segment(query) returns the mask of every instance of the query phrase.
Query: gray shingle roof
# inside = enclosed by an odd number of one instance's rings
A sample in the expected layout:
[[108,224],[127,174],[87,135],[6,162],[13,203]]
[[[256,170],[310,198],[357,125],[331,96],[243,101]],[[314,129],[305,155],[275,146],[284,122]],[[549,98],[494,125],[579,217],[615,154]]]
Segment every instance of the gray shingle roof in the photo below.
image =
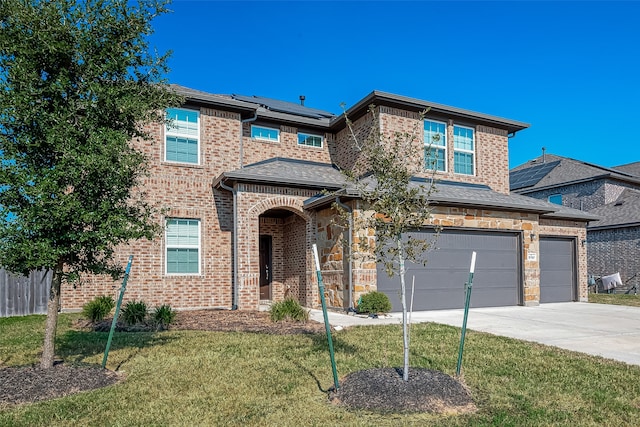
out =
[[252,164],[240,169],[224,173],[215,181],[216,185],[223,180],[279,185],[287,185],[323,189],[335,189],[342,188],[345,184],[345,179],[343,175],[337,168],[330,164],[283,158],[274,158]]
[[[318,189],[319,195],[305,201],[305,207],[311,209],[332,203],[337,193],[352,198],[357,198],[359,193],[336,167],[330,164],[283,158],[274,158],[256,163],[237,170],[223,173],[214,181],[214,187],[218,187],[222,181],[244,182],[271,185],[282,185]],[[516,194],[504,194],[493,191],[488,186],[447,181],[436,181],[435,189],[430,198],[433,205],[454,206],[538,213],[544,217],[590,221],[598,218],[589,213],[553,204],[537,199]],[[414,178],[410,185],[428,187],[431,181],[421,178]],[[336,191],[336,194],[323,194],[321,190]]]
[[[307,107],[296,103],[256,96],[234,95],[216,95],[178,85],[172,83],[172,87],[189,101],[207,103],[221,107],[238,109],[244,112],[255,112],[260,117],[273,120],[330,129],[334,131],[342,129],[345,125],[345,114],[336,115],[330,112]],[[436,103],[379,91],[373,91],[349,109],[347,113],[351,119],[366,112],[371,104],[380,105],[388,105],[415,111],[421,111],[429,107],[431,113],[442,114],[455,118],[463,119],[504,129],[511,133],[526,129],[530,125],[522,122]]]
[[613,170],[614,169],[621,172],[627,173],[640,178],[640,162],[633,162],[635,163],[631,163],[623,165],[613,167]]
[[[551,154],[546,154],[543,161],[543,157],[541,156],[531,161],[511,169],[510,174],[511,190],[522,194],[543,189],[563,186],[572,183],[582,182],[596,179],[607,178],[625,181],[640,184],[640,177],[636,177],[628,173],[618,170]],[[546,170],[544,176],[539,179],[530,181],[527,186],[522,185],[518,185],[517,177],[526,174],[527,169],[532,172],[537,168],[546,163],[554,163],[558,162],[556,166]]]
[[640,225],[640,191],[629,189],[625,189],[615,202],[604,205],[590,210],[589,213],[599,216],[601,220],[593,222],[588,226],[589,230],[603,228],[615,228],[625,226]]
[[[436,181],[435,190],[430,197],[430,204],[446,206],[456,206],[474,208],[537,213],[546,218],[567,219],[583,221],[590,221],[599,218],[589,213],[549,203],[535,198],[514,194],[506,194],[495,192],[487,186],[475,184],[469,184],[447,181]],[[334,195],[321,195],[305,201],[305,207],[310,208],[318,207],[333,202]],[[420,178],[412,179],[411,185],[429,187],[430,181]],[[347,197],[358,197],[358,193],[350,186],[345,191]],[[375,185],[371,181],[369,185]]]

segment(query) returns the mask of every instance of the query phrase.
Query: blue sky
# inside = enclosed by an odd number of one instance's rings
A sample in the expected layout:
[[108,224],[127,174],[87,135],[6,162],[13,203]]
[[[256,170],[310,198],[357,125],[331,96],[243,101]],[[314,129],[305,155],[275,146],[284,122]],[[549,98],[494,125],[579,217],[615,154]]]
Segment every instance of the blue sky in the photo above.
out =
[[640,161],[640,2],[463,1],[353,2],[269,1],[247,2],[196,1],[174,0],[173,13],[156,18],[151,45],[161,51],[172,50],[170,81],[207,92],[265,96],[295,102],[304,93],[307,106],[340,113],[340,103],[353,104],[375,89],[530,123],[530,127],[509,140],[511,168],[539,155],[543,146],[551,153],[608,166]]

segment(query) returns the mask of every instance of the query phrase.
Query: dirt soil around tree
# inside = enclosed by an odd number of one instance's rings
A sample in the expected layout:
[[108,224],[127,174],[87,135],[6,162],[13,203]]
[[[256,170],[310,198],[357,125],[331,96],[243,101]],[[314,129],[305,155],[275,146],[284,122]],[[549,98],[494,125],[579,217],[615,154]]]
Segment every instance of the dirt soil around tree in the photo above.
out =
[[[441,372],[422,369],[410,369],[409,382],[402,381],[401,370],[393,368],[379,368],[352,373],[343,379],[338,392],[333,391],[328,394],[332,403],[356,409],[362,409],[380,412],[425,412],[453,414],[474,411],[475,407],[467,390],[459,381]],[[59,363],[53,369],[43,370],[38,367],[8,367],[0,369],[0,410],[16,405],[52,399],[112,385],[125,379],[119,373],[97,367],[69,366]],[[325,325],[311,320],[305,323],[295,322],[272,322],[267,312],[253,312],[217,310],[180,311],[170,330],[191,330],[237,332],[250,332],[270,334],[325,334]],[[84,329],[91,328],[86,322],[78,322],[77,327]],[[93,329],[103,329],[103,324]]]

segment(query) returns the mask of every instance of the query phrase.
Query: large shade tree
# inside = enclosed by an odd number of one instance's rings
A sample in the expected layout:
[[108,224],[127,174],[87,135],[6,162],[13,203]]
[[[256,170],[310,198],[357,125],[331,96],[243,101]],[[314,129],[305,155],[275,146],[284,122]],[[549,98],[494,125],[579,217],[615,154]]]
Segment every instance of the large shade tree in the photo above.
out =
[[164,108],[180,101],[164,79],[168,56],[149,52],[148,43],[153,18],[167,11],[165,1],[141,0],[136,3],[125,0],[1,0],[0,5],[0,265],[12,272],[26,274],[35,269],[51,269],[53,275],[47,308],[47,318],[41,368],[53,366],[55,335],[62,283],[76,280],[84,273],[109,274],[116,278],[122,274],[122,266],[115,263],[113,254],[118,246],[133,239],[152,238],[159,230],[154,207],[146,202],[141,183],[147,171],[147,158],[133,146],[135,141],[149,138],[144,127],[152,122],[164,121]]

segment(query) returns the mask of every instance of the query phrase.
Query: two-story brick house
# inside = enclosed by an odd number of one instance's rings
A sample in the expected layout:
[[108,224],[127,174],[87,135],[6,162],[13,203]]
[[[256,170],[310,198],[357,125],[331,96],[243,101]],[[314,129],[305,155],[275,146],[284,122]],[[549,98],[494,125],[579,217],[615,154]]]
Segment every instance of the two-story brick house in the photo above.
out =
[[588,225],[586,242],[589,273],[598,276],[607,275],[619,272],[626,289],[640,282],[640,161],[611,168],[570,158],[547,154],[542,155],[510,170],[512,192],[583,210],[599,218]]
[[[232,95],[215,95],[175,86],[187,100],[181,108],[167,110],[172,124],[150,128],[154,140],[139,146],[151,158],[151,171],[144,188],[153,202],[167,209],[159,220],[166,226],[162,238],[134,243],[121,251],[122,263],[130,253],[136,256],[127,291],[127,299],[143,299],[152,305],[168,303],[177,308],[257,309],[261,303],[292,296],[308,307],[317,306],[319,299],[310,246],[317,243],[330,306],[347,308],[363,293],[377,289],[389,294],[397,310],[397,284],[386,276],[383,269],[365,258],[349,255],[349,242],[376,238],[371,231],[335,226],[335,202],[356,216],[363,208],[357,193],[350,191],[340,170],[351,168],[358,160],[343,116],[273,99]],[[428,268],[409,265],[409,275],[415,279],[415,310],[462,306],[465,281],[472,249],[478,253],[472,306],[533,305],[548,301],[586,300],[586,253],[580,242],[585,239],[585,223],[594,218],[584,212],[509,193],[508,139],[529,125],[520,122],[382,92],[373,92],[346,111],[356,133],[365,135],[373,124],[368,107],[375,104],[381,133],[388,135],[396,131],[418,132],[417,142],[438,141],[425,148],[425,172],[416,182],[435,174],[438,180],[431,200],[434,210],[433,221],[415,233],[428,237],[433,235],[433,226],[442,226],[435,250],[428,254]],[[96,295],[110,292],[117,284],[93,277],[78,290],[64,292],[63,308],[71,310]],[[424,120],[419,113],[428,107]]]

